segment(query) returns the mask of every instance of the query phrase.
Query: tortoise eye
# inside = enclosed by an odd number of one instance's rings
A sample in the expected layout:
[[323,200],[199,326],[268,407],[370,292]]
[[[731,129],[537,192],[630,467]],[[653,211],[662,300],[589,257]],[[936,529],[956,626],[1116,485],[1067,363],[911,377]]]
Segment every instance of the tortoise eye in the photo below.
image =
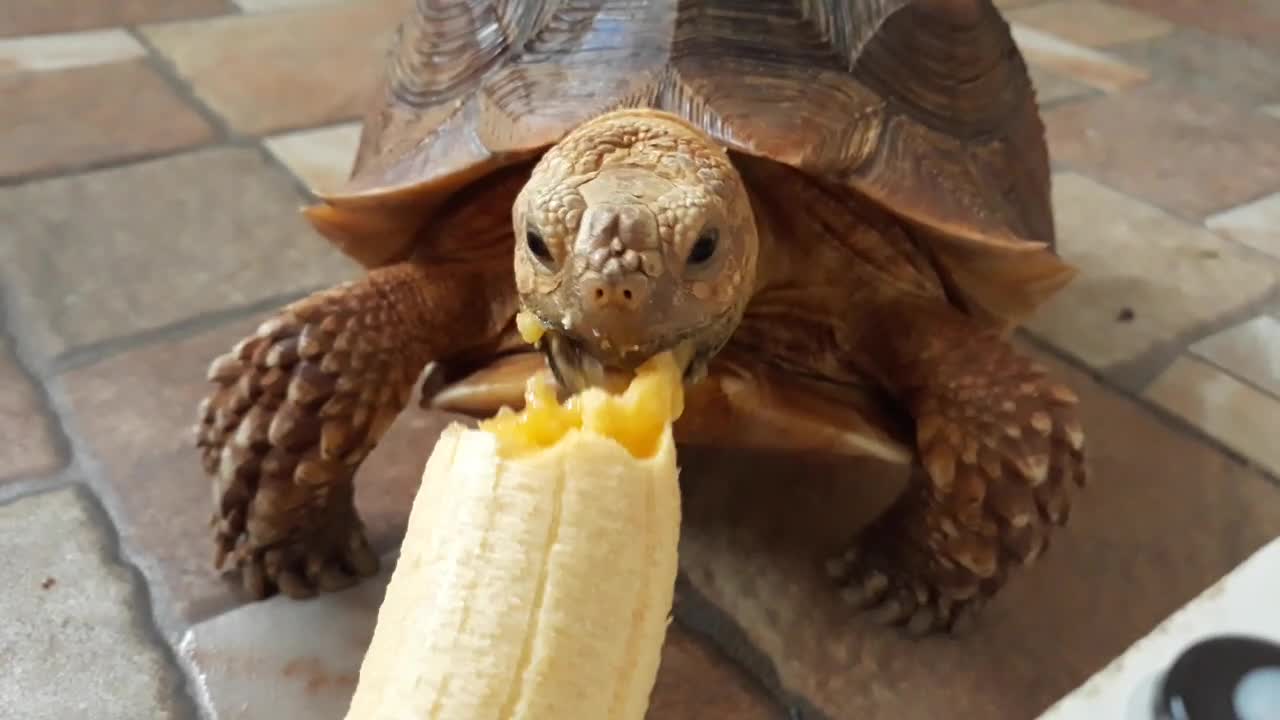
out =
[[697,240],[690,251],[687,263],[696,265],[702,264],[710,260],[714,255],[718,247],[719,234],[717,229],[711,229],[703,233]]
[[537,231],[530,229],[526,235],[526,243],[531,253],[546,265],[551,265],[554,260],[550,251],[541,235]]

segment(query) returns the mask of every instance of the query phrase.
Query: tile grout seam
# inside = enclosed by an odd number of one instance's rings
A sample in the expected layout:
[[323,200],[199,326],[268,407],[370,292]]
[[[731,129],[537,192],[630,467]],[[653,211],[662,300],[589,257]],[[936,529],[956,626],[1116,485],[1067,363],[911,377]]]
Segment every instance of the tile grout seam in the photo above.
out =
[[[93,480],[100,476],[100,469],[89,453],[85,441],[79,437],[71,421],[73,415],[60,389],[60,378],[48,375],[33,377],[33,384],[43,396],[44,411],[57,427],[60,437],[66,444],[65,464],[55,474],[22,479],[0,491],[0,503],[9,504],[27,497],[73,488],[93,511],[88,512],[97,531],[103,534],[103,552],[108,559],[128,574],[136,605],[130,608],[139,632],[148,643],[158,648],[177,675],[178,687],[174,687],[175,705],[181,705],[186,717],[199,718],[195,705],[194,680],[182,666],[157,614],[154,589],[139,565],[125,547],[117,521]],[[11,342],[15,362],[24,370],[35,367],[18,332],[11,332],[18,322],[9,309],[11,304],[0,302],[0,330]]]
[[[303,202],[314,202],[315,195],[302,178],[272,153],[264,141],[268,138],[290,133],[318,129],[331,125],[356,121],[360,118],[342,118],[330,121],[322,125],[287,125],[257,134],[244,133],[238,130],[201,97],[193,84],[183,76],[172,59],[152,43],[139,26],[129,26],[124,29],[145,49],[149,65],[163,78],[175,93],[212,126],[221,144],[243,147],[254,146],[269,165],[284,172],[301,195]],[[255,13],[247,13],[235,3],[230,2],[234,12],[218,17],[252,17]]]
[[1150,400],[1143,394],[1144,390],[1135,390],[1129,387],[1112,381],[1103,370],[1093,368],[1070,352],[1060,348],[1047,340],[1022,329],[1018,334],[1027,344],[1086,376],[1090,380],[1105,389],[1133,403],[1155,420],[1178,435],[1187,436],[1217,452],[1238,465],[1254,471],[1270,485],[1280,489],[1280,473],[1276,473],[1210,434],[1202,427]]
[[48,363],[50,376],[60,376],[83,369],[128,352],[163,342],[184,340],[260,313],[272,311],[329,286],[324,284],[275,294],[249,303],[199,312],[179,320],[149,328],[77,346],[57,354]]

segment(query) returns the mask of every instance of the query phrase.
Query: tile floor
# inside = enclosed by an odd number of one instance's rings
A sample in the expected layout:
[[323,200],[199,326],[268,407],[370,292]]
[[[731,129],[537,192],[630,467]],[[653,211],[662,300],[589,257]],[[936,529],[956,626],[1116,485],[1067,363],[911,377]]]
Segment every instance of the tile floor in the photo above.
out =
[[[11,0],[0,3],[0,488],[0,663],[0,718],[341,718],[386,577],[314,601],[247,603],[210,569],[207,494],[187,433],[207,362],[284,301],[353,276],[357,270],[306,228],[295,211],[309,188],[324,190],[345,177],[358,136],[358,119],[391,27],[412,0]],[[1094,447],[1094,483],[1040,567],[1015,582],[966,637],[911,641],[847,614],[822,586],[813,562],[888,500],[840,479],[843,473],[813,458],[813,484],[784,488],[768,480],[778,458],[689,453],[682,584],[651,717],[662,718],[840,718],[1031,718],[1280,531],[1280,301],[1280,0],[1217,4],[1193,0],[1001,0],[1039,88],[1053,157],[1061,252],[1084,272],[1034,318],[1019,342],[1066,375],[1081,394]],[[377,550],[392,559],[431,439],[450,418],[410,409],[367,463],[357,498]]]

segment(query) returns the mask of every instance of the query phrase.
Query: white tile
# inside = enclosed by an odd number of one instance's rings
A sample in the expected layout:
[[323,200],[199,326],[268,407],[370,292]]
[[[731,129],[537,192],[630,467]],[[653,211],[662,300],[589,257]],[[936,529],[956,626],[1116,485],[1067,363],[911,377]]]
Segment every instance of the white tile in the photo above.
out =
[[144,57],[147,51],[133,36],[121,29],[111,29],[73,33],[42,35],[0,39],[0,74],[24,71],[49,71],[96,65]]
[[1237,376],[1280,398],[1280,321],[1268,316],[1261,316],[1202,340],[1192,345],[1192,352]]
[[345,716],[395,561],[395,552],[382,559],[382,572],[342,592],[324,593],[302,602],[278,595],[265,601],[250,603],[196,625],[184,635],[178,651],[191,670],[195,692],[213,720],[276,720],[282,718],[307,718],[311,720],[341,720]]
[[1175,26],[1166,20],[1151,15],[1097,0],[1061,0],[1013,10],[1006,15],[1009,20],[1053,35],[1067,41],[1090,47],[1100,47],[1140,41],[1169,34]]
[[1103,52],[1067,41],[1055,36],[1019,23],[1011,23],[1013,37],[1028,62],[1041,65],[1097,89],[1109,92],[1119,91],[1145,81],[1149,78],[1149,73],[1141,68],[1125,63]]
[[1184,651],[1196,642],[1221,635],[1247,635],[1280,642],[1280,613],[1275,612],[1275,598],[1280,596],[1280,537],[1253,553],[1249,558],[1173,613],[1087,680],[1044,712],[1035,720],[1095,720],[1103,718],[1125,720],[1150,717],[1148,713],[1138,712],[1139,704],[1154,703],[1162,676]]
[[1280,259],[1280,193],[1276,193],[1252,202],[1232,208],[1208,217],[1205,222],[1207,227],[1232,240],[1243,243]]
[[138,610],[142,599],[131,572],[117,561],[110,537],[96,525],[99,514],[79,489],[65,489],[23,498],[0,507],[0,619],[0,717],[27,720],[102,719],[144,718],[162,720],[184,717],[181,674],[142,623]]
[[1038,311],[1027,323],[1033,332],[1098,369],[1135,359],[1248,304],[1263,299],[1280,281],[1280,263],[1261,262],[1243,249],[1235,247],[1197,224],[1192,224],[1075,173],[1056,173],[1053,178],[1053,196],[1059,253],[1081,273]]
[[271,153],[285,165],[305,184],[314,191],[322,192],[338,187],[347,179],[354,160],[361,132],[361,123],[355,122],[340,125],[294,132],[274,136],[264,141]]
[[1184,356],[1175,361],[1146,391],[1146,397],[1185,419],[1219,441],[1274,473],[1280,473],[1280,419],[1280,401],[1238,380],[1224,372],[1200,360]]

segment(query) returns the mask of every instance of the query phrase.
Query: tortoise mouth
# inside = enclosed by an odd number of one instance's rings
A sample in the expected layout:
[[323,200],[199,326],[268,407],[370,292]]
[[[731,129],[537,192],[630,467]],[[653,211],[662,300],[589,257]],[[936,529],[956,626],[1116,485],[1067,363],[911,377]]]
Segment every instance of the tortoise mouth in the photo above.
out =
[[571,393],[576,393],[591,387],[598,387],[611,392],[622,392],[635,376],[636,369],[651,357],[665,350],[671,350],[682,371],[685,386],[695,384],[705,377],[711,353],[701,349],[692,333],[678,337],[672,341],[637,349],[627,355],[603,360],[591,353],[583,343],[567,333],[549,329],[540,340],[539,346],[545,357],[549,368],[562,388]]

